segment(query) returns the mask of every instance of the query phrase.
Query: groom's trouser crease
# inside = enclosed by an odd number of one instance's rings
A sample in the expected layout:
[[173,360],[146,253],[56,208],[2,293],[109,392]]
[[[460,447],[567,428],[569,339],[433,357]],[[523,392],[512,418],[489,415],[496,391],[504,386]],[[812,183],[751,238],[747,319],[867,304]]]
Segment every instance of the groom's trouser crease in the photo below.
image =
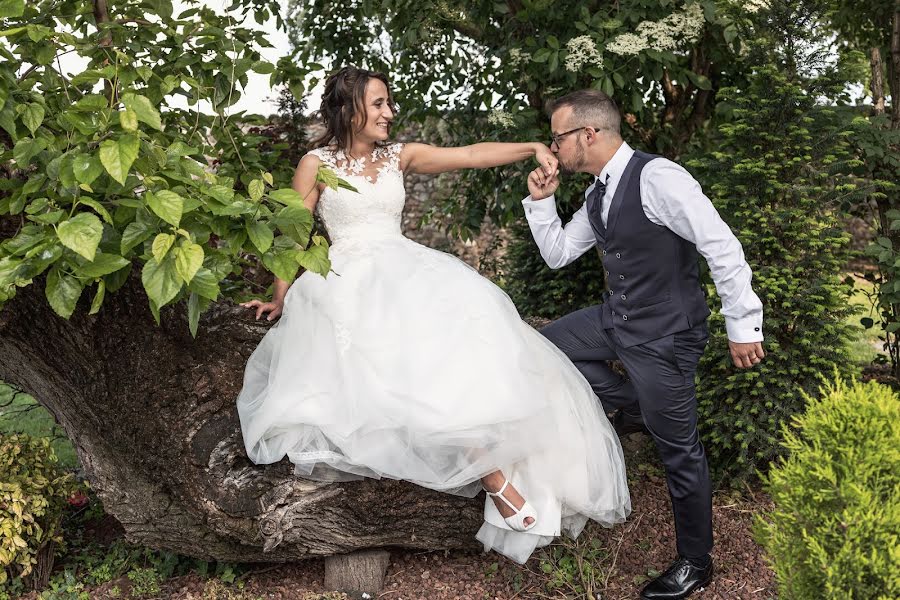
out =
[[[694,379],[697,364],[709,338],[705,322],[687,330],[624,349],[614,330],[601,327],[600,306],[593,306],[570,314],[546,326],[541,332],[568,356],[589,382],[608,413],[618,408],[633,416],[640,413],[657,446],[665,469],[675,520],[678,553],[687,557],[700,557],[710,552],[713,544],[711,486],[706,456],[697,430],[697,408]],[[606,361],[621,360],[629,376],[628,380],[613,370]]]

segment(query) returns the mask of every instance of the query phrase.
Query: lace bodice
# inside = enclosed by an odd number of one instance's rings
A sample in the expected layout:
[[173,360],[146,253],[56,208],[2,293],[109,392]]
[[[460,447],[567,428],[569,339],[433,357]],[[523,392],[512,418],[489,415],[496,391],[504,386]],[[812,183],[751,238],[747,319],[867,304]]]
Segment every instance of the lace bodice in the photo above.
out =
[[394,143],[389,145],[377,146],[370,157],[355,159],[348,158],[343,151],[326,148],[318,148],[310,151],[339,176],[356,188],[357,192],[342,188],[335,190],[327,188],[322,191],[315,210],[322,219],[333,243],[368,238],[400,235],[401,214],[405,201],[405,192],[402,173],[399,167],[399,161],[402,144]]

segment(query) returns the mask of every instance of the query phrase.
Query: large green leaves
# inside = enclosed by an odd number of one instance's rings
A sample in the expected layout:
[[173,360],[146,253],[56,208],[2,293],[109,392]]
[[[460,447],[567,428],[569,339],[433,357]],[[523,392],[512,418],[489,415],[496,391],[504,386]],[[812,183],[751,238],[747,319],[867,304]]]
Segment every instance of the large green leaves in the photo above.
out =
[[22,117],[22,121],[33,135],[44,120],[45,110],[43,106],[38,103],[30,103],[23,106]]
[[161,130],[162,126],[160,114],[147,97],[140,95],[131,93],[123,95],[122,101],[126,108],[134,113],[136,119],[144,123],[157,130]]
[[[182,299],[187,302],[191,332],[196,334],[201,312],[221,295],[220,284],[231,293],[238,275],[255,256],[264,257],[285,277],[297,275],[299,257],[308,241],[314,224],[299,195],[288,188],[296,161],[285,158],[296,149],[259,133],[267,128],[265,120],[251,114],[229,119],[197,109],[212,104],[221,107],[237,102],[251,69],[272,75],[272,83],[289,83],[300,75],[259,60],[259,49],[268,45],[261,31],[216,18],[211,12],[189,10],[173,17],[169,0],[145,3],[129,0],[116,4],[113,50],[98,60],[96,30],[90,13],[53,12],[46,1],[0,0],[4,60],[0,59],[0,130],[7,138],[7,179],[0,179],[0,215],[16,215],[12,238],[0,241],[0,307],[23,286],[45,277],[47,299],[59,315],[70,316],[85,288],[90,288],[90,313],[96,313],[128,280],[133,266],[139,270],[155,318],[162,307]],[[89,67],[59,75],[56,54],[76,54]],[[305,261],[322,265],[316,249]],[[278,231],[284,234],[280,246],[274,241]]]
[[64,245],[90,261],[94,260],[95,253],[102,237],[103,227],[101,221],[96,215],[89,213],[79,213],[72,218],[60,224],[57,231],[60,240]]
[[0,0],[0,18],[13,17],[19,17],[23,15],[25,5],[24,0]]
[[139,139],[134,135],[127,134],[122,136],[117,141],[107,140],[100,145],[100,159],[102,164],[112,178],[124,185],[129,171],[138,155],[140,144]]
[[74,175],[78,182],[90,185],[103,171],[103,166],[98,157],[86,154],[80,154],[73,159],[72,167]]
[[263,222],[253,221],[247,224],[247,232],[253,245],[257,248],[260,253],[265,253],[272,245],[274,237],[272,230]]
[[203,264],[204,254],[203,248],[199,245],[191,242],[185,242],[173,251],[175,259],[175,265],[177,273],[185,283],[190,283],[202,265]]
[[151,209],[155,213],[161,218],[172,225],[178,227],[184,210],[184,198],[178,194],[169,190],[162,190],[156,193],[150,192],[147,193],[147,202]]
[[83,288],[78,279],[75,277],[65,273],[59,267],[54,267],[48,275],[45,290],[46,296],[53,310],[62,317],[68,319],[74,310]]
[[97,278],[117,271],[129,265],[130,261],[118,255],[98,252],[92,261],[78,267],[75,272],[80,276],[91,278]]
[[301,266],[310,271],[326,276],[332,267],[328,256],[327,247],[324,245],[312,245],[308,250],[297,252],[297,260]]
[[142,283],[149,297],[155,304],[159,308],[167,304],[175,298],[182,286],[182,281],[176,270],[174,259],[169,255],[160,264],[154,257],[147,261],[142,272]]

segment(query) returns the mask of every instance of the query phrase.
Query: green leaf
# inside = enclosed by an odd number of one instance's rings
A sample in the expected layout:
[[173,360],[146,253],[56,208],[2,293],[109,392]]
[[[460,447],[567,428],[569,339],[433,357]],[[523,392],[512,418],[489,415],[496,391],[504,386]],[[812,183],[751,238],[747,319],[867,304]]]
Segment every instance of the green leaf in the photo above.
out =
[[135,111],[126,108],[125,110],[119,112],[119,116],[120,124],[124,130],[131,132],[137,131],[138,127],[138,119]]
[[[7,18],[11,17],[14,18],[23,16],[25,7],[24,0],[0,0],[0,18]],[[25,29],[24,27],[16,29],[22,30]]]
[[697,74],[692,71],[688,70],[685,72],[689,80],[698,88],[704,90],[711,90],[712,86],[711,81],[705,76]]
[[233,189],[223,185],[216,184],[202,189],[201,191],[205,194],[214,198],[224,204],[229,204],[233,199],[235,194]]
[[182,141],[178,140],[173,142],[166,150],[167,155],[181,157],[199,153],[199,148],[189,146]]
[[48,144],[47,140],[43,138],[21,138],[15,145],[13,149],[13,155],[20,169],[27,167],[31,159],[46,148]]
[[105,295],[106,285],[104,280],[100,280],[98,284],[96,292],[90,308],[89,314],[91,315],[96,314],[99,310],[103,302]]
[[540,63],[548,62],[546,61],[550,58],[551,51],[549,48],[541,48],[535,52],[532,57],[533,62]]
[[179,225],[184,209],[184,199],[178,194],[169,190],[162,190],[155,193],[147,192],[146,196],[148,204],[153,211],[156,214],[165,221],[176,227]]
[[264,193],[265,189],[265,183],[261,180],[254,180],[249,183],[248,190],[251,199],[258,202]]
[[[281,188],[279,189],[273,190],[268,193],[269,197],[279,203],[287,205],[303,205],[303,198],[299,193],[292,189],[286,188]],[[322,168],[318,169],[321,173]],[[317,173],[317,181],[319,176]]]
[[52,269],[48,275],[45,288],[45,294],[53,310],[60,316],[66,319],[70,317],[74,310],[83,288],[77,278],[63,273],[60,268],[57,266]]
[[94,260],[95,254],[102,236],[103,226],[98,217],[90,213],[80,213],[59,225],[57,231],[60,240],[64,245],[90,261]]
[[107,140],[102,143],[100,149],[100,159],[110,176],[124,186],[129,171],[138,154],[140,146],[139,139],[134,135],[128,134],[123,136],[117,141]]
[[272,186],[274,185],[274,180],[272,174],[269,172],[264,172],[262,175],[263,180],[269,185]]
[[198,330],[200,311],[200,297],[195,293],[191,293],[188,300],[188,321],[189,327],[192,337],[196,338]]
[[130,261],[118,255],[98,252],[95,256],[93,261],[76,268],[76,274],[83,277],[96,278],[115,272],[130,264]]
[[138,222],[133,222],[128,224],[123,232],[120,244],[120,250],[123,255],[128,253],[132,248],[148,239],[152,234],[154,229],[150,224]]
[[74,158],[72,165],[73,172],[77,181],[84,184],[91,184],[103,171],[103,166],[98,157],[93,155],[84,154],[80,154]]
[[162,126],[160,114],[147,97],[140,95],[131,93],[123,94],[122,101],[126,108],[134,112],[138,120],[158,130],[162,130]]
[[324,166],[320,166],[317,171],[316,181],[324,184],[332,189],[338,189],[341,180],[333,170]]
[[331,264],[328,255],[327,247],[315,245],[304,251],[297,251],[297,260],[301,266],[310,271],[326,276],[331,269]]
[[31,221],[43,224],[56,224],[66,215],[66,211],[60,210],[55,210],[38,214],[29,215],[27,218]]
[[301,246],[305,247],[308,242],[313,225],[313,217],[311,212],[306,207],[300,206],[293,205],[285,207],[278,212],[275,218],[276,223],[284,233],[288,235]]
[[79,198],[79,203],[90,207],[94,209],[108,224],[112,225],[113,221],[111,216],[107,210],[97,201],[87,197]]
[[256,72],[262,74],[269,74],[275,71],[275,67],[271,62],[265,61],[260,60],[253,63],[251,69]]
[[155,303],[156,307],[160,308],[174,299],[182,287],[182,282],[175,269],[174,261],[170,255],[161,264],[154,259],[150,259],[145,265],[142,271],[142,283],[150,299]]
[[202,265],[204,257],[204,252],[201,246],[192,242],[186,242],[174,250],[176,271],[185,283],[190,283]]
[[299,264],[297,260],[297,250],[292,249],[276,252],[269,252],[263,256],[263,262],[267,269],[280,279],[290,282],[294,279],[299,268]]
[[152,253],[157,262],[161,264],[169,250],[175,242],[175,236],[167,233],[160,233],[155,238],[152,244]]
[[[0,37],[6,37],[11,35],[15,35],[24,31],[29,28],[25,27],[14,27],[11,29],[5,29],[2,31],[0,31]],[[12,2],[16,2],[18,0],[12,0]],[[5,0],[0,0],[1,3]]]
[[265,254],[271,246],[274,238],[274,234],[265,223],[259,222],[252,222],[247,226],[247,231],[251,241],[261,254]]
[[219,291],[218,281],[212,271],[202,266],[194,276],[188,286],[189,291],[209,300],[216,300],[220,292]]
[[45,114],[45,110],[43,106],[38,103],[30,103],[25,106],[22,115],[22,120],[31,133],[33,135],[43,122]]

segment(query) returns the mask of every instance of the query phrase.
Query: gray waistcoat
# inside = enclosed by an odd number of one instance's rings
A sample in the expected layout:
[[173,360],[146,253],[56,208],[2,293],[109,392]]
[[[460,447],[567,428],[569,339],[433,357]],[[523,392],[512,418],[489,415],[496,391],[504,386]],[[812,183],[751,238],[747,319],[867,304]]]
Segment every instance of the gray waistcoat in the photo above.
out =
[[597,238],[607,279],[608,289],[601,313],[603,328],[614,328],[625,348],[688,329],[704,321],[710,313],[699,281],[698,254],[694,245],[665,227],[654,224],[646,216],[641,203],[640,178],[644,166],[656,157],[636,150],[623,173],[608,211],[608,227],[603,227],[600,202],[588,201],[588,216]]

